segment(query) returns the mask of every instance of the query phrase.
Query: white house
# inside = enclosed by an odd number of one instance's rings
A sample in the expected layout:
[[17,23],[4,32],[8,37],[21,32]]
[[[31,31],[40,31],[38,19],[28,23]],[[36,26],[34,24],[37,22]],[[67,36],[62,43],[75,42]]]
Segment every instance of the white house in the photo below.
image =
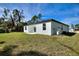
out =
[[26,22],[29,23],[25,26],[24,27],[24,32],[30,34],[39,34],[52,35],[60,34],[63,30],[64,31],[68,32],[69,30],[69,26],[68,25],[61,22],[57,21],[53,19],[50,19],[46,20],[40,21],[33,23],[34,22],[30,23]]
[[69,32],[75,32],[75,27],[72,23],[71,26],[69,28]]

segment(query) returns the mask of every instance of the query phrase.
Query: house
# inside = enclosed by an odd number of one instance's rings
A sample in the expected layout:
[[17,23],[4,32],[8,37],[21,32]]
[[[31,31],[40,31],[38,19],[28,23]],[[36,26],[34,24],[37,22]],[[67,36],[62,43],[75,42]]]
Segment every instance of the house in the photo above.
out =
[[69,32],[75,32],[75,27],[72,23],[71,26],[69,28]]
[[71,28],[70,27],[69,32],[75,32],[75,29]]
[[32,22],[28,21],[27,23],[28,24],[24,26],[24,32],[30,34],[39,34],[52,35],[56,35],[57,33],[57,35],[62,33],[62,31],[64,31],[68,32],[69,30],[69,25],[63,23],[55,20],[53,19],[47,19],[49,20],[45,20],[36,22]]

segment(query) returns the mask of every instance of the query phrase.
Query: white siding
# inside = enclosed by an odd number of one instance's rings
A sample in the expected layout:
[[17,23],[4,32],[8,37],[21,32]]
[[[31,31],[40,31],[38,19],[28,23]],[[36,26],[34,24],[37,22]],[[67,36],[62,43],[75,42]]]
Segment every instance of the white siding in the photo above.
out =
[[68,33],[69,29],[68,26],[62,24],[52,21],[51,24],[51,33],[53,34],[57,34],[57,31],[60,31],[61,34],[62,30],[63,28],[63,31],[67,31]]
[[[29,28],[26,30],[26,32],[24,28],[24,32],[28,33],[39,34],[51,35],[51,22],[45,22],[46,26],[46,30],[43,30],[43,23],[31,25],[26,26]],[[36,27],[36,32],[34,32],[34,27]]]
[[[65,25],[52,21],[50,22],[45,22],[46,26],[46,30],[43,30],[43,24],[45,23],[36,24],[32,25],[28,25],[27,28],[27,30],[25,30],[25,25],[24,27],[24,31],[25,33],[34,34],[41,34],[50,35],[57,34],[57,31],[60,31],[61,34],[62,30],[63,27],[63,31],[67,31],[68,32],[69,31],[69,27]],[[36,32],[34,32],[34,27],[36,27]]]
[[63,31],[69,32],[69,27],[64,25],[63,26]]
[[[24,26],[24,32],[28,32],[28,27],[26,26]],[[25,30],[25,27],[27,27],[27,30]]]

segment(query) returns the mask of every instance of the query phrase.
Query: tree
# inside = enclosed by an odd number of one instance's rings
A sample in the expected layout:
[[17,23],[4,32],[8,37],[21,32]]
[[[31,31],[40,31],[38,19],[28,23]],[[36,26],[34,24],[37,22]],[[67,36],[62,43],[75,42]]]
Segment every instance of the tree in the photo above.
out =
[[1,18],[1,22],[2,20],[1,28],[2,26],[6,33],[8,31],[8,27],[7,22],[9,19],[9,14],[10,10],[6,8],[4,8],[2,17]]
[[[23,14],[23,10],[19,11],[21,10],[15,9],[13,11],[13,21],[11,21],[15,23],[14,24],[17,28],[17,32],[19,28],[20,30],[21,28],[19,24],[21,24],[21,20],[22,21],[24,17]],[[11,18],[12,18],[12,17],[11,16]],[[19,26],[18,27],[18,25],[19,25]],[[23,29],[23,26],[22,27]]]
[[75,27],[77,29],[79,29],[79,24],[76,24]]
[[36,22],[38,18],[38,16],[34,15],[31,20],[32,22]]
[[11,25],[13,28],[15,26],[13,17],[11,16],[13,15],[10,15]]
[[41,19],[42,15],[40,12],[38,15],[39,21]]
[[0,23],[1,25],[4,21],[4,18],[2,16],[0,19]]
[[23,22],[21,21],[25,18],[23,14],[23,10],[22,9],[19,13],[19,17],[18,22]]
[[12,12],[12,14],[9,9],[5,8],[4,7],[3,13],[1,18],[0,16],[0,26],[4,28],[5,30],[5,32],[10,29],[14,30],[12,29],[16,30],[16,26],[19,31],[21,28],[21,32],[24,24],[22,22],[23,18],[24,20],[23,10],[14,9]]
[[23,14],[23,10],[19,11],[18,9],[14,9],[13,12],[13,16],[15,21],[17,22],[21,22],[21,19],[22,21],[24,17]]
[[32,22],[37,22],[41,20],[42,14],[39,13],[38,15],[34,15],[31,19]]
[[14,25],[16,25],[16,21],[17,22],[19,18],[18,19],[19,14],[19,10],[15,9],[14,9],[12,13],[13,15],[13,19]]
[[6,8],[4,8],[3,15],[2,15],[5,21],[6,20],[8,19],[10,10]]

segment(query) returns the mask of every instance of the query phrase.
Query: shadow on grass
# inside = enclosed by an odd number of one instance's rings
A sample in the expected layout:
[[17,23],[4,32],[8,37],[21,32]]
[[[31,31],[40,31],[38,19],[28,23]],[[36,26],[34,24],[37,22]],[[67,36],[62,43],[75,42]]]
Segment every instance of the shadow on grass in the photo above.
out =
[[0,44],[4,44],[6,42],[4,41],[0,41]]
[[25,52],[27,51],[23,51],[20,53],[16,55],[19,56],[48,56],[46,54],[38,52],[39,51],[31,51]]
[[[0,50],[0,56],[13,56],[12,51],[13,53],[13,49],[14,49],[18,46],[16,45],[8,45],[10,46],[5,46],[1,52]],[[35,51],[23,51],[18,54],[15,54],[15,56],[46,56],[48,55]]]
[[5,46],[1,52],[0,50],[0,56],[11,56],[12,54],[13,49],[17,47],[16,45],[8,45],[10,46]]
[[59,44],[69,49],[74,52],[78,55],[79,55],[79,52],[74,49],[71,47],[62,43],[58,41],[57,41]]
[[62,35],[71,36],[75,35],[77,33],[71,32],[67,32],[63,31],[62,34]]

